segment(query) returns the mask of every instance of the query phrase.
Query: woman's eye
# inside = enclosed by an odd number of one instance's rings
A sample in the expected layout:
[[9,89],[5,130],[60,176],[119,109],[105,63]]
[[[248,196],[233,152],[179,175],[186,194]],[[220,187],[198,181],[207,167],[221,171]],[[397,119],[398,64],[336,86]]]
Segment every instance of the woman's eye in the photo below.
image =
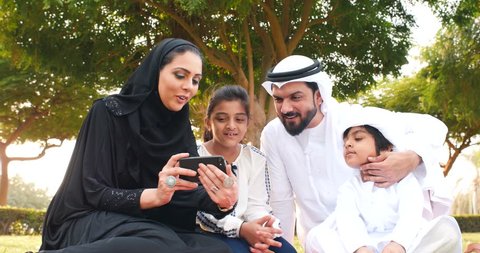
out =
[[193,79],[192,82],[194,85],[199,85],[200,81],[200,79]]
[[181,79],[185,78],[185,75],[180,73],[176,73],[174,74],[177,79]]
[[221,117],[219,117],[215,119],[218,120],[216,121],[223,122],[227,120],[228,119]]

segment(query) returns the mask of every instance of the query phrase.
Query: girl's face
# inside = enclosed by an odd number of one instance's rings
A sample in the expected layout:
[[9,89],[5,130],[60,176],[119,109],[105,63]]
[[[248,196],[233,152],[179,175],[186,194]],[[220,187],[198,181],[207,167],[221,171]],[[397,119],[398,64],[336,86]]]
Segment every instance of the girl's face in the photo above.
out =
[[172,62],[164,66],[160,73],[158,84],[158,91],[162,102],[169,111],[180,111],[197,92],[202,75],[202,61],[199,56],[191,52],[188,51],[173,58]]
[[223,101],[214,107],[209,118],[205,119],[206,127],[211,130],[213,137],[213,142],[221,145],[227,148],[237,147],[237,146],[243,139],[247,131],[248,123],[248,116],[244,107],[238,99],[233,101]]
[[347,135],[344,139],[344,158],[346,162],[349,166],[354,168],[358,168],[362,165],[368,163],[367,158],[376,156],[375,142],[374,138],[371,134],[367,132],[365,128],[360,126],[356,126],[351,128]]

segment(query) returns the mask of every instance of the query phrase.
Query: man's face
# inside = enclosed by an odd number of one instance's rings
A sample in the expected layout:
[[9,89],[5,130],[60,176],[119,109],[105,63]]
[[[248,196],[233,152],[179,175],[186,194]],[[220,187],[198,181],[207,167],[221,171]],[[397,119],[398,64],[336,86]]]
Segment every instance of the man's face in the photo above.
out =
[[307,85],[305,82],[292,82],[284,85],[280,88],[272,84],[272,94],[277,115],[280,119],[287,131],[292,136],[300,134],[304,129],[315,126],[320,122],[323,117],[319,109],[322,101],[319,91],[313,92]]

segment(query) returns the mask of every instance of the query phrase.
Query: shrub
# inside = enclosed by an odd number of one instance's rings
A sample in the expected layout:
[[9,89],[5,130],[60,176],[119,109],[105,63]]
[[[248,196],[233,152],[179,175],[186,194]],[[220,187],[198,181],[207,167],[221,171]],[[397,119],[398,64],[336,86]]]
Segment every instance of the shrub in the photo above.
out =
[[29,209],[25,208],[20,208],[10,207],[0,207],[0,234],[5,235],[36,235],[41,233],[45,212],[44,210]]
[[454,217],[457,221],[462,232],[463,233],[480,232],[480,215],[455,215]]

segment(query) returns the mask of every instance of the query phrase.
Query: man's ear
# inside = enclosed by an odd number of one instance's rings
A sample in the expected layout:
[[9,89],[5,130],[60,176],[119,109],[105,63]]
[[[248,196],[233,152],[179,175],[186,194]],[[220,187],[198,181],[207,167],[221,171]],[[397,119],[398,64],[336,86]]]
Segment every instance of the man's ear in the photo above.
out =
[[319,90],[315,91],[315,95],[314,93],[316,103],[319,105],[321,105],[323,103],[323,99],[321,95]]

